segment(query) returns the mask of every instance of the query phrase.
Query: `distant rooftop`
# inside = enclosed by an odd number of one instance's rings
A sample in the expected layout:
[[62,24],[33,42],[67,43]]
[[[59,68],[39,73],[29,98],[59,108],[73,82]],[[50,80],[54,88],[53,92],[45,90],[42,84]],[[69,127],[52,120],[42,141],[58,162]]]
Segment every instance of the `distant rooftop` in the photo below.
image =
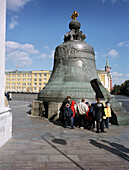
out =
[[17,74],[15,73],[22,74],[30,73],[37,72],[47,72],[45,71],[49,72],[53,72],[50,70],[45,70],[31,71],[20,71],[17,70],[13,71],[5,71],[6,74]]

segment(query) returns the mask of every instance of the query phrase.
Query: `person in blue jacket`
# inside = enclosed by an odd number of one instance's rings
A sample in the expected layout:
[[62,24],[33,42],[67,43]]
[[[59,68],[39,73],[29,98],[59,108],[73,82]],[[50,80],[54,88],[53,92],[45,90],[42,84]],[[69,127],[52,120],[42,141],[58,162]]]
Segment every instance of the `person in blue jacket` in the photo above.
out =
[[[71,117],[73,116],[73,112],[71,108],[70,109],[70,105],[71,104],[67,103],[64,111],[64,128],[68,128],[67,127],[69,123],[70,121],[71,123]],[[72,126],[71,129],[73,129]]]

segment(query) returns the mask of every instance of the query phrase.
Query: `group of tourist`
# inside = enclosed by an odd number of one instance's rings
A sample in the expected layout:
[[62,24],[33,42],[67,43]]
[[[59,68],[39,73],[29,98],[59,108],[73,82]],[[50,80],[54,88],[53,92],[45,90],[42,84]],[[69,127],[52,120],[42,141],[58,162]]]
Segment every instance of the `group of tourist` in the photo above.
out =
[[86,102],[84,98],[82,98],[80,103],[77,104],[74,100],[71,101],[71,97],[70,96],[66,96],[68,97],[64,100],[60,109],[60,120],[63,125],[64,129],[65,127],[66,129],[69,124],[71,127],[71,129],[74,129],[74,126],[78,127],[81,129],[87,128],[90,129],[94,129],[95,127],[95,120],[96,122],[96,133],[100,133],[100,131],[103,133],[105,133],[104,129],[107,128],[108,130],[109,126],[109,120],[111,116],[111,110],[110,105],[108,101],[105,103],[101,103],[101,101],[98,97],[97,102],[97,103],[88,104],[90,103]]

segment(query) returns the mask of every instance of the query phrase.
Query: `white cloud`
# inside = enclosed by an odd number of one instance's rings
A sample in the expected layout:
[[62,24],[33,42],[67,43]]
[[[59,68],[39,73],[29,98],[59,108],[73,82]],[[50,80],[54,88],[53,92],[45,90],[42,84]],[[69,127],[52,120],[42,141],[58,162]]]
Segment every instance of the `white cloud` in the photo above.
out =
[[[111,3],[114,4],[119,1],[127,2],[126,1],[128,0],[110,0]],[[106,1],[110,1],[108,0],[103,0],[100,2],[105,3]]]
[[6,44],[6,50],[7,54],[9,52],[11,52],[15,50],[20,50],[25,51],[31,54],[37,54],[40,52],[37,50],[35,50],[33,45],[31,44],[25,43],[27,44],[21,44],[17,42],[11,41],[7,41]]
[[31,44],[25,43],[27,44],[21,44],[17,42],[11,41],[7,41],[6,44],[6,62],[10,60],[11,61],[16,65],[14,66],[18,65],[20,67],[26,67],[31,65],[32,64],[32,60],[30,55],[34,55],[39,54],[39,51],[37,50],[35,50],[34,46]]
[[25,4],[33,0],[7,0],[7,9],[13,11],[18,11],[25,6]]
[[124,45],[127,47],[129,47],[129,44]]
[[113,72],[112,75],[113,84],[123,84],[121,83],[125,82],[126,78],[125,74],[116,72]]
[[114,72],[113,71],[112,76],[119,77],[123,76],[123,73]]
[[[21,9],[29,2],[33,0],[6,0],[7,2],[7,10],[17,13],[16,12],[18,13],[20,9]],[[18,18],[18,16],[17,16],[12,13],[11,21],[8,25],[9,29],[13,29],[17,26],[19,25]]]
[[117,45],[117,46],[121,47],[125,46],[123,47],[129,47],[129,41],[121,41],[123,42],[119,42]]
[[107,0],[102,0],[102,3],[105,3],[106,1]]
[[46,55],[45,53],[41,55],[37,58],[46,58],[47,56],[47,54]]
[[129,74],[126,74],[126,77],[129,77]]
[[33,45],[31,44],[25,43],[27,44],[21,45],[21,50],[27,51],[29,53],[34,54],[38,54],[40,52],[37,50],[35,50]]
[[129,78],[129,74],[120,73],[116,72],[113,72],[112,75],[113,86],[115,84],[119,84],[119,85],[123,83]]
[[44,53],[37,58],[54,58],[54,51],[50,51],[52,52]]
[[125,80],[127,79],[123,78],[114,77],[113,80],[113,85],[115,84],[119,85],[118,84],[120,85],[125,82]]
[[19,24],[18,20],[18,16],[14,15],[16,16],[12,16],[11,21],[8,26],[10,30],[11,29],[14,29],[16,25],[17,27]]
[[116,45],[121,47],[124,46],[126,42],[124,41],[120,42]]
[[32,59],[30,58],[28,53],[26,52],[15,50],[17,51],[12,52],[8,54],[7,55],[7,60],[12,60],[15,64],[16,65],[20,67],[26,67],[27,65],[27,67],[31,65],[32,63]]
[[115,58],[116,57],[118,57],[119,52],[114,49],[112,49],[108,52],[108,56],[109,55]]

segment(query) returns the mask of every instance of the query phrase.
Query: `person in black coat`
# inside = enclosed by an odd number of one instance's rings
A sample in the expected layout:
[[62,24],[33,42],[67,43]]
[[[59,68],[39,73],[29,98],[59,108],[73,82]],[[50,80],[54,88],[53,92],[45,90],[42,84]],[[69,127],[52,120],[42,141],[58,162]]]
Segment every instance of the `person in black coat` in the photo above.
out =
[[104,107],[102,103],[101,103],[99,98],[98,97],[97,102],[94,106],[95,115],[95,119],[97,123],[97,129],[96,133],[99,133],[99,128],[103,134],[105,131],[104,132],[103,121],[103,116],[105,116],[104,109]]
[[60,109],[60,121],[63,125],[64,123],[64,111],[66,107],[67,102],[69,105],[70,103],[71,97],[70,96],[66,96],[68,97],[64,100]]
[[[70,105],[71,104],[67,103],[64,111],[64,128],[67,128],[69,122],[71,122],[71,117],[73,116],[73,112],[71,108],[70,109]],[[72,125],[71,128],[72,129],[73,129]]]

